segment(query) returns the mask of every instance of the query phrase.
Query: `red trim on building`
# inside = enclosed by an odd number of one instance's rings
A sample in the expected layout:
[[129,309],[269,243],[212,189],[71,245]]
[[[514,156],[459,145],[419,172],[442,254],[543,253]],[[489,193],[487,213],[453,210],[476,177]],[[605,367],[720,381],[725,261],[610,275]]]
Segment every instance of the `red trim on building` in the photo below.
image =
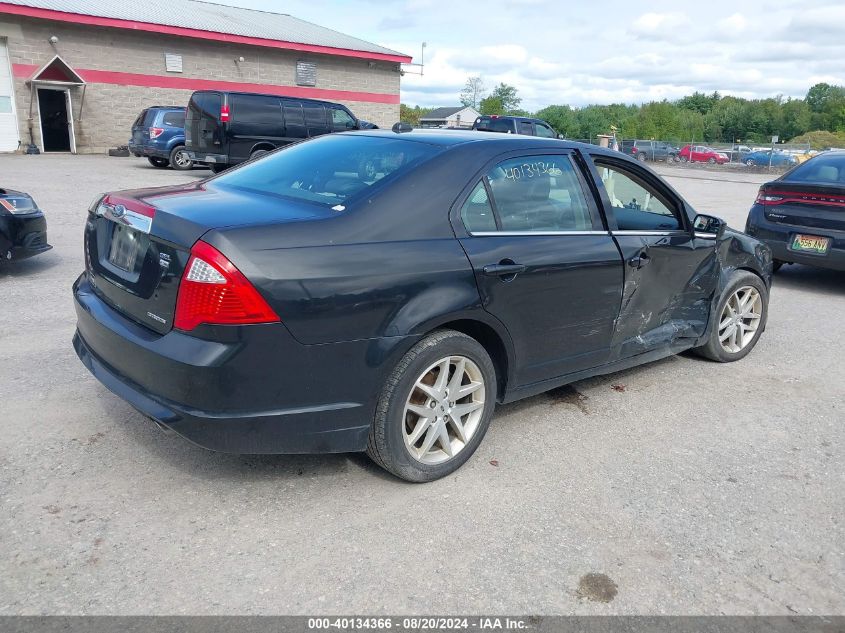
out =
[[306,44],[231,34],[181,27],[79,14],[11,4],[0,2],[0,14],[8,14],[80,24],[150,32],[185,37],[298,51],[348,57],[404,63],[411,62],[412,58],[406,55],[381,53]]
[[[398,94],[375,93],[324,89],[307,87],[235,82],[154,75],[86,69],[74,69],[87,83],[136,86],[191,90],[216,90],[254,92],[283,96],[376,103],[397,104],[401,101]],[[13,76],[22,79],[30,79],[39,66],[26,64],[12,64]]]

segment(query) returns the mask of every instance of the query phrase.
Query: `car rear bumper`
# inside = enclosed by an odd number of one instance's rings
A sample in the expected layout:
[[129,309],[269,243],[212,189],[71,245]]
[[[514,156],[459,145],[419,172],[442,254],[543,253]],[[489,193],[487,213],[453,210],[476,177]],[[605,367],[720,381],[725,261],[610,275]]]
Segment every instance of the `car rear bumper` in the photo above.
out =
[[[845,231],[834,230],[788,224],[782,224],[768,220],[765,216],[763,207],[759,205],[754,205],[749,213],[745,232],[767,244],[771,248],[773,260],[808,265],[836,270],[845,271]],[[795,234],[817,235],[823,237],[829,237],[831,242],[827,253],[822,255],[791,250],[789,247]]]
[[188,154],[194,162],[209,164],[220,164],[224,165],[228,164],[228,156],[224,154],[207,153],[202,151],[188,150]]
[[229,453],[320,453],[364,451],[378,391],[375,371],[366,371],[367,355],[360,342],[310,346],[297,343],[282,324],[207,328],[214,336],[213,341],[174,330],[161,336],[121,315],[99,298],[83,273],[73,287],[78,326],[72,343],[81,361],[101,383],[145,415],[204,448]]
[[49,250],[53,247],[47,243],[47,231],[46,220],[42,212],[32,214],[22,215],[0,215],[0,257],[4,260],[22,260]]

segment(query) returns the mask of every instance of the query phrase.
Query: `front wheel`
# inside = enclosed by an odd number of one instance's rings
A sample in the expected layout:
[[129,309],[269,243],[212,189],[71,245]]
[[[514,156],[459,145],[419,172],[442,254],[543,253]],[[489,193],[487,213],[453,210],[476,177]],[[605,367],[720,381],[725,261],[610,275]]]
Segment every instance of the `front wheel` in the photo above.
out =
[[169,167],[169,162],[167,159],[156,157],[148,157],[148,162],[153,166],[157,168],[162,169]]
[[493,414],[496,394],[496,372],[490,357],[482,345],[472,338],[454,330],[440,330],[422,339],[401,360],[388,378],[379,400],[369,436],[367,454],[378,464],[396,476],[410,482],[426,482],[436,480],[453,472],[469,459],[484,437]]
[[689,159],[688,158],[687,156],[681,156],[680,158],[680,162],[685,163],[687,163]]
[[721,298],[712,318],[716,319],[712,326],[710,336],[706,344],[694,350],[701,355],[717,362],[731,362],[742,359],[753,349],[766,326],[768,311],[768,290],[760,277],[753,273],[743,270],[736,270],[732,275],[730,281],[722,293]]
[[708,159],[708,163],[711,164],[711,165],[716,163],[717,162],[715,158],[711,157]]
[[641,162],[646,162],[647,158],[645,154],[641,152],[637,154],[637,159]]
[[745,162],[746,165],[750,167],[752,167],[756,165],[754,159],[747,159]]
[[175,170],[183,171],[190,170],[193,166],[193,162],[184,146],[175,146],[170,154],[170,166]]

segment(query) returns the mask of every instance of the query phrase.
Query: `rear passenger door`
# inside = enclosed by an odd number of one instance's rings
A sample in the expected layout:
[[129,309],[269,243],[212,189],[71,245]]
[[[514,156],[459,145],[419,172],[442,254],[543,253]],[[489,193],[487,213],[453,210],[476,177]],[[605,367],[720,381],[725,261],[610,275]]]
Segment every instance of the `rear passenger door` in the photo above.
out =
[[630,162],[602,155],[594,155],[595,177],[599,185],[609,227],[625,262],[625,282],[620,312],[614,333],[612,361],[663,347],[686,343],[682,340],[696,338],[704,333],[710,314],[711,299],[716,287],[719,271],[715,240],[696,236],[683,201],[648,170]]
[[536,151],[506,154],[491,162],[467,187],[452,212],[453,227],[473,267],[484,308],[505,324],[515,342],[517,384],[523,386],[603,364],[607,359],[622,293],[623,274],[620,253],[602,222],[593,196],[588,194],[583,174],[569,152]]
[[303,111],[308,138],[329,133],[330,129],[326,107],[321,104],[316,104],[303,102]]

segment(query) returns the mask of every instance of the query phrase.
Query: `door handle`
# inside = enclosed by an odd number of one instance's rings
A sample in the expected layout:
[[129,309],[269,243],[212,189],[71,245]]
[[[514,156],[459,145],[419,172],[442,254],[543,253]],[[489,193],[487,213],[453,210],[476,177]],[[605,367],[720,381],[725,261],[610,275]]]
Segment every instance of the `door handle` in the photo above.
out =
[[641,269],[650,262],[650,258],[647,253],[643,251],[636,256],[627,261],[630,266],[636,269]]
[[513,263],[501,263],[484,266],[482,270],[486,276],[512,277],[525,271],[527,267],[524,265]]

